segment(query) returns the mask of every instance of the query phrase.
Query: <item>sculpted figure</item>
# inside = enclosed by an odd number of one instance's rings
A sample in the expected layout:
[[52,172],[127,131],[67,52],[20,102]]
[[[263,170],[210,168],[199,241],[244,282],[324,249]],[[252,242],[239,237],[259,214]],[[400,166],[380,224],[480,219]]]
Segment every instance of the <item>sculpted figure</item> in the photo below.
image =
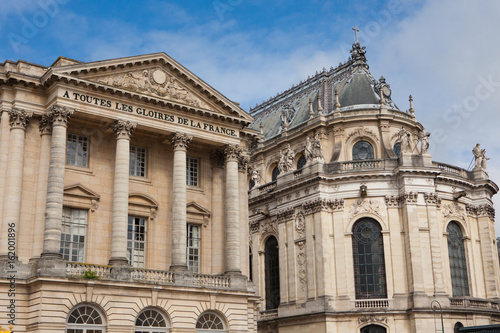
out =
[[259,187],[260,185],[260,174],[259,170],[255,168],[252,172],[251,179],[252,179],[254,183],[254,187]]
[[400,145],[401,150],[399,151],[402,153],[406,153],[411,152],[410,150],[411,138],[411,134],[406,129],[402,127],[400,131],[398,133],[398,139],[397,141]]
[[426,130],[423,130],[419,132],[419,139],[421,142],[421,154],[427,154],[429,147],[429,138],[431,134],[427,132],[424,131]]
[[309,138],[310,137],[306,137],[306,143],[304,151],[304,156],[308,164],[311,160],[312,162],[313,154],[312,145]]
[[286,148],[281,151],[281,155],[280,160],[278,166],[281,173],[289,172],[290,171],[294,170],[293,162],[294,158],[294,154],[290,147],[290,144],[287,144]]
[[486,170],[487,159],[488,160],[490,159],[485,156],[485,149],[481,149],[480,146],[479,142],[473,149],[472,151],[474,155],[475,159],[475,168],[481,168],[485,170]]
[[316,134],[313,142],[312,143],[312,156],[313,160],[323,161],[324,159],[323,154],[321,141],[318,135],[319,134]]

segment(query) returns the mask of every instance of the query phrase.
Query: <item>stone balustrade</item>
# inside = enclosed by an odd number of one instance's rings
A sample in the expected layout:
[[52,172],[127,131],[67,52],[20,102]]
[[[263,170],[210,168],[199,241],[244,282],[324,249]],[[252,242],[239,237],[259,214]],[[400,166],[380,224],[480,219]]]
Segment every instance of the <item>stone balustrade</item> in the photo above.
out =
[[469,176],[469,172],[464,169],[450,165],[444,163],[438,162],[433,162],[433,166],[438,168],[442,170],[443,173],[457,176],[465,178],[470,178]]
[[84,277],[85,271],[89,271],[94,272],[99,279],[110,279],[111,275],[111,265],[101,265],[81,263],[76,263],[68,262],[66,265],[66,275],[69,277]]
[[229,288],[230,286],[230,279],[229,277],[213,275],[198,274],[194,274],[194,285],[197,286],[209,287],[218,288]]
[[454,297],[456,298],[450,298],[450,307],[474,308],[487,308],[498,311],[500,310],[500,304],[497,302],[487,300],[483,300],[466,298],[458,298]]
[[143,269],[136,268],[132,271],[131,276],[132,280],[139,282],[151,282],[157,284],[174,284],[174,274],[173,272],[157,270]]

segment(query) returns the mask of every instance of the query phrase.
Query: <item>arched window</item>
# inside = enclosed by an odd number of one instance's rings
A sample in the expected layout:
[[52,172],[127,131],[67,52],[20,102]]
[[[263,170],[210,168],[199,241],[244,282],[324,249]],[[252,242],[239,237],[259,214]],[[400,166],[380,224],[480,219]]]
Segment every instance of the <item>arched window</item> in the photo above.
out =
[[250,190],[255,186],[255,182],[252,178],[249,182],[249,190]]
[[280,171],[277,165],[273,170],[272,173],[272,181],[276,181],[277,178],[280,173]]
[[462,323],[461,322],[457,322],[458,323],[455,323],[454,327],[454,331],[452,332],[456,333],[459,333],[460,328],[464,327]]
[[385,327],[377,325],[370,325],[362,328],[361,329],[361,333],[386,333],[387,331]]
[[304,155],[303,155],[298,159],[297,164],[297,169],[301,169],[302,168],[306,165],[307,161]]
[[459,225],[453,221],[448,224],[447,229],[448,236],[447,237],[450,267],[450,271],[451,275],[453,296],[469,296],[469,289],[467,268],[463,235]]
[[369,143],[366,141],[359,141],[353,146],[352,153],[352,158],[353,160],[357,160],[374,159],[374,153],[373,146]]
[[279,307],[280,301],[280,293],[279,270],[279,252],[278,243],[277,239],[273,235],[266,240],[265,247],[265,284],[266,306],[266,310],[275,309]]
[[223,321],[220,316],[212,312],[206,312],[200,316],[196,324],[196,332],[226,332],[225,326]]
[[165,316],[159,311],[155,309],[144,309],[138,316],[136,320],[135,327],[135,333],[160,333],[169,332],[169,328],[170,326]]
[[379,223],[373,219],[369,218],[362,218],[354,224],[352,241],[353,247],[355,289],[356,299],[366,299],[387,298],[384,251],[383,246],[383,239]]
[[66,333],[105,333],[105,327],[102,314],[95,308],[91,306],[87,305],[79,306],[72,310],[67,319],[67,324]]
[[393,150],[397,157],[401,156],[400,155],[401,149],[401,147],[399,142],[398,142],[393,146]]

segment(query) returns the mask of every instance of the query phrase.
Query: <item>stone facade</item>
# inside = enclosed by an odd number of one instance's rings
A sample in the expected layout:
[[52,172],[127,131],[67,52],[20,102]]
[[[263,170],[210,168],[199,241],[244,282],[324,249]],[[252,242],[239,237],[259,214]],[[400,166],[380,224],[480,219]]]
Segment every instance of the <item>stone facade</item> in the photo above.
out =
[[[99,313],[101,327],[93,332],[133,332],[142,313],[160,313],[166,323],[161,332],[193,332],[205,323],[205,314],[215,315],[220,320],[218,330],[228,332],[255,332],[257,299],[252,283],[248,283],[248,233],[247,151],[258,132],[248,127],[252,118],[238,106],[163,53],[86,63],[60,57],[50,68],[24,62],[6,62],[0,65],[0,203],[1,228],[0,247],[0,325],[6,326],[14,318],[15,332],[64,332],[72,326],[70,313],[85,308]],[[222,163],[215,163],[211,156],[222,156]],[[15,287],[15,295],[8,290]]]
[[[254,144],[251,151],[252,175],[259,175],[260,179],[250,192],[250,232],[253,278],[258,293],[263,299],[258,318],[259,332],[432,332],[441,325],[439,314],[435,314],[431,302],[438,301],[443,310],[444,332],[452,332],[458,321],[465,326],[498,324],[500,320],[500,275],[494,228],[494,211],[491,198],[499,189],[489,178],[482,164],[471,171],[433,161],[429,152],[429,135],[418,121],[412,104],[407,112],[399,110],[390,98],[391,90],[385,79],[375,80],[368,70],[364,48],[355,42],[350,60],[334,69],[325,70],[251,110],[254,120],[252,127],[261,131],[263,138]],[[265,245],[273,237],[277,239],[279,258],[279,286],[268,284],[276,278],[268,273],[272,260]],[[464,256],[461,260],[451,257],[452,239],[462,244]],[[292,156],[293,164],[287,169],[279,166],[285,147]],[[377,261],[378,272],[363,273],[367,259]],[[465,264],[464,274],[458,279],[455,265],[456,260]],[[279,292],[278,306],[266,301],[274,296],[277,288]],[[317,141],[320,154],[312,155],[312,141]],[[458,226],[460,237],[452,237],[450,226]],[[364,244],[373,244],[362,253],[355,249]],[[457,280],[466,286],[459,290]]]

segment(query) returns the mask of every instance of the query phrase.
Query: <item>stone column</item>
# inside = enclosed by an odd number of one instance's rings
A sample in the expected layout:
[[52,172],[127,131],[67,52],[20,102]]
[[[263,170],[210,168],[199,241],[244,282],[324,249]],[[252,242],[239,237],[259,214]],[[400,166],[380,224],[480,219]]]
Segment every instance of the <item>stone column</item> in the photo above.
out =
[[226,274],[241,274],[240,263],[240,253],[239,249],[241,240],[240,239],[240,228],[239,197],[238,166],[238,163],[242,149],[238,145],[227,145],[225,149],[226,160],[225,164],[226,176]]
[[[9,137],[10,131],[9,118],[9,114],[7,110],[0,110],[1,115],[0,126],[0,219],[3,215],[4,193],[7,169],[7,163],[9,147]],[[7,233],[5,228],[4,230],[4,223],[0,220],[0,255],[6,255],[3,243],[7,244]]]
[[60,249],[64,186],[65,160],[66,154],[67,126],[73,111],[66,108],[55,105],[50,108],[48,112],[52,126],[52,133],[50,153],[50,163],[48,176],[47,195],[45,210],[45,219],[44,240],[42,257],[61,259]]
[[[4,193],[4,200],[2,220],[2,235],[7,235],[8,228],[14,228],[16,240],[19,229],[22,187],[24,163],[24,149],[26,128],[32,115],[28,115],[25,110],[14,108],[9,112],[10,133],[9,148]],[[2,257],[6,256],[8,252],[8,238],[2,236],[0,245],[1,251],[0,253]]]
[[44,113],[39,121],[39,127],[41,139],[40,150],[40,155],[38,172],[36,190],[35,217],[35,223],[33,241],[32,258],[40,257],[43,250],[43,240],[45,216],[45,208],[47,196],[47,189],[50,160],[51,140],[52,128],[49,115]]
[[172,246],[171,270],[187,270],[187,259],[186,255],[187,243],[186,214],[186,155],[187,147],[192,140],[192,136],[182,133],[176,133],[170,138],[174,149],[173,168],[173,176],[172,185],[173,189],[172,202]]
[[112,227],[111,252],[111,256],[109,263],[113,265],[128,265],[127,250],[128,207],[129,191],[130,136],[137,125],[129,121],[117,120],[113,123],[112,128],[117,137],[116,145],[114,181]]

